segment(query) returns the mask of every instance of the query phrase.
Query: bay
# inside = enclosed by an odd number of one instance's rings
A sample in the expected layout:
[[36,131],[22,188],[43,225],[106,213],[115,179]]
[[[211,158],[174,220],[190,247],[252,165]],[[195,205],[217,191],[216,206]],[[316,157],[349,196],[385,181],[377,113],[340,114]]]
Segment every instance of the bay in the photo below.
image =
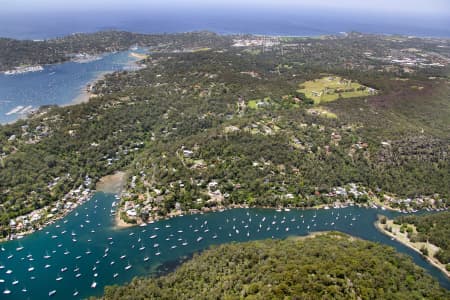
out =
[[[1,299],[47,299],[51,291],[55,291],[52,299],[77,299],[102,294],[105,285],[122,284],[128,282],[135,276],[156,274],[162,267],[176,265],[178,261],[186,258],[213,245],[226,243],[304,235],[318,231],[335,230],[347,233],[358,237],[392,246],[401,252],[411,256],[415,263],[424,268],[446,288],[450,289],[450,282],[438,269],[431,265],[416,252],[380,233],[373,224],[380,213],[392,218],[399,213],[369,208],[350,207],[335,209],[276,211],[272,209],[234,209],[221,212],[177,217],[147,225],[121,229],[115,228],[113,212],[113,203],[117,201],[114,194],[95,193],[91,200],[79,207],[64,218],[42,230],[21,239],[1,244],[0,259],[0,279],[5,280],[0,285]],[[9,295],[3,294],[4,289],[11,291]],[[90,287],[96,282],[95,288]]]
[[54,104],[59,105],[71,104],[77,97],[82,96],[87,84],[93,82],[103,74],[116,71],[136,69],[135,61],[139,60],[131,55],[132,51],[142,53],[146,50],[141,48],[136,50],[132,50],[113,53],[106,53],[98,57],[98,59],[81,63],[72,61],[63,63],[43,66],[44,71],[30,72],[21,74],[11,75],[0,74],[0,123],[7,123],[12,122],[26,115],[26,113],[41,106]]

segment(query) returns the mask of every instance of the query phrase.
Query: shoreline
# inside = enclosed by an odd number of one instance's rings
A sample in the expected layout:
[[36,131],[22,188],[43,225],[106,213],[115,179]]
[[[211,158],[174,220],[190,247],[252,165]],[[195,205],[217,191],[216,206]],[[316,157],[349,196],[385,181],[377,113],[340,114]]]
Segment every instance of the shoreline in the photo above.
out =
[[[449,39],[450,36],[446,35],[437,35],[434,33],[422,34],[424,33],[400,33],[396,32],[392,33],[386,32],[380,32],[360,31],[355,28],[345,31],[340,31],[330,32],[327,30],[321,33],[304,33],[300,34],[286,33],[267,33],[244,31],[232,31],[224,29],[220,30],[202,29],[208,32],[214,33],[218,35],[227,36],[232,36],[251,35],[261,37],[299,38],[318,38],[322,36],[335,36],[352,33],[353,32],[360,33],[366,35],[381,35],[393,37],[399,36],[402,37],[408,37],[428,39]],[[68,32],[52,36],[39,36],[41,37],[22,35],[6,35],[1,37],[17,40],[30,40],[34,41],[53,40],[70,36],[73,34],[80,33],[89,34],[103,32],[100,30],[95,31]],[[157,31],[143,32],[137,32],[133,30],[128,30],[117,28],[118,31],[134,32],[146,35],[158,35],[163,33]],[[180,31],[166,32],[163,34],[171,35],[198,32],[195,30],[189,30],[185,31],[181,30]]]
[[[88,103],[91,98],[99,96],[96,94],[92,93],[89,89],[90,86],[94,86],[99,80],[105,79],[105,76],[109,74],[113,74],[122,70],[112,70],[110,71],[103,71],[98,74],[84,86],[80,88],[78,94],[72,99],[68,102],[63,104],[57,104],[58,106],[63,107],[67,107],[84,103]],[[146,54],[142,54],[135,52],[131,52],[128,57],[135,59],[126,64],[123,70],[127,70],[127,66],[131,66],[137,69],[142,68],[140,62],[149,56]],[[12,124],[22,119],[27,119],[32,117],[36,111],[38,111],[42,106],[46,106],[48,104],[43,104],[38,107],[33,109],[33,111],[23,116],[8,122],[0,122],[0,126]],[[42,66],[44,67],[72,62],[74,62],[77,60],[71,59],[66,61],[53,64],[43,64]],[[105,52],[100,55],[111,54],[115,52]],[[3,74],[3,71],[0,71],[0,74]],[[128,50],[122,50],[125,51],[130,51]]]
[[20,240],[26,236],[38,231],[42,230],[48,226],[53,224],[59,220],[65,217],[76,209],[81,205],[91,200],[93,196],[96,192],[113,193],[120,193],[126,181],[126,173],[122,171],[118,171],[113,174],[107,175],[100,178],[96,185],[96,189],[91,191],[87,194],[77,200],[73,206],[69,208],[64,210],[59,214],[54,216],[48,220],[38,225],[36,229],[30,229],[23,231],[14,233],[13,237],[9,236],[4,238],[0,238],[0,243],[15,240]]
[[79,94],[68,103],[61,105],[61,107],[66,107],[74,105],[76,105],[89,102],[90,98],[92,97],[96,97],[97,95],[93,93],[89,90],[88,86],[92,86],[94,85],[100,80],[104,79],[106,75],[110,74],[115,72],[116,71],[110,72],[104,71],[106,72],[101,72],[97,75],[84,87],[80,89]]
[[126,228],[130,227],[139,226],[142,224],[147,224],[159,221],[168,220],[177,216],[192,215],[208,213],[221,212],[226,210],[235,209],[239,208],[244,209],[252,208],[267,209],[279,211],[286,211],[295,210],[302,211],[307,210],[332,209],[345,208],[351,206],[363,207],[370,208],[380,208],[369,205],[358,204],[351,202],[346,203],[342,203],[338,206],[329,205],[325,204],[321,204],[309,207],[283,207],[261,206],[250,206],[246,204],[231,204],[227,206],[205,207],[200,210],[194,209],[187,211],[179,211],[175,213],[170,213],[167,215],[154,218],[150,218],[146,223],[140,219],[136,219],[137,223],[128,223],[123,220],[119,215],[124,211],[119,208],[116,210],[115,219],[115,227],[120,228]]
[[[439,261],[435,258],[434,258],[433,254],[429,253],[429,255],[423,255],[421,251],[414,243],[410,242],[405,233],[403,238],[395,234],[388,231],[384,228],[384,224],[381,225],[380,218],[373,224],[380,232],[390,237],[405,246],[413,250],[418,253],[427,260],[427,262],[431,264],[437,268],[443,273],[450,279],[450,272],[446,268],[444,264]],[[440,248],[436,246],[431,244],[430,245],[439,249]],[[387,221],[392,221],[394,220],[386,218]]]

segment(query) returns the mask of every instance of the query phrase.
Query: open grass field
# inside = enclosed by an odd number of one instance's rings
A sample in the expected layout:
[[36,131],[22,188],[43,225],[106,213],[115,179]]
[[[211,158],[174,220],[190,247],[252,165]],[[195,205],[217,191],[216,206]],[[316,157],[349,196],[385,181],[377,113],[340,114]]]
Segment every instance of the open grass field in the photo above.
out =
[[350,98],[368,96],[376,94],[376,90],[351,81],[337,76],[329,76],[318,79],[301,83],[298,92],[303,93],[308,98],[313,100],[315,104],[323,103],[337,100],[341,98]]

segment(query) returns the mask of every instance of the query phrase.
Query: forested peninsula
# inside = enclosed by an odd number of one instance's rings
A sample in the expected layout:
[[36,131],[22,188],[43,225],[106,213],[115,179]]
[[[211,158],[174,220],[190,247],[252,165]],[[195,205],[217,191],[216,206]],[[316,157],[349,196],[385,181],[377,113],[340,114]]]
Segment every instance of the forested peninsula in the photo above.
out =
[[197,255],[170,274],[155,278],[136,278],[128,285],[106,287],[103,299],[258,299],[448,299],[450,294],[439,286],[437,282],[412,262],[410,258],[398,253],[392,248],[374,243],[356,239],[340,233],[327,233],[311,237],[282,240],[269,240],[227,244],[214,247]]

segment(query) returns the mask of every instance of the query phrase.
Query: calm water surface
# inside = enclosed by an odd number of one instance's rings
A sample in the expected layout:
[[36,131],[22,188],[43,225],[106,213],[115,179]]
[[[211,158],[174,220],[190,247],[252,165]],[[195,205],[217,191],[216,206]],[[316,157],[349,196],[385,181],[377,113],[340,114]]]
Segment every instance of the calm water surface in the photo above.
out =
[[139,50],[104,54],[100,59],[83,63],[69,62],[44,66],[43,71],[12,75],[5,75],[0,72],[0,123],[8,123],[14,121],[23,116],[28,112],[43,105],[55,104],[59,105],[68,104],[80,95],[85,88],[87,84],[91,82],[104,73],[135,68],[136,58],[130,56],[130,52],[145,52],[144,48]]
[[[79,207],[64,219],[42,230],[20,240],[3,243],[0,253],[0,299],[48,299],[50,291],[55,291],[52,299],[77,299],[101,294],[105,285],[122,284],[131,280],[134,276],[152,274],[164,263],[176,261],[212,245],[236,241],[245,241],[272,238],[285,238],[291,235],[305,235],[313,231],[336,230],[369,240],[383,243],[394,247],[399,251],[410,255],[417,264],[423,267],[445,287],[450,289],[450,282],[440,271],[426,262],[420,255],[377,231],[373,224],[380,212],[392,218],[396,213],[372,209],[350,207],[341,209],[319,210],[295,210],[279,212],[269,209],[235,209],[217,213],[179,217],[150,224],[144,227],[135,227],[119,230],[114,228],[114,220],[111,214],[115,197],[110,194],[98,193],[93,196],[92,200]],[[9,290],[11,294],[3,294],[4,290]]]

